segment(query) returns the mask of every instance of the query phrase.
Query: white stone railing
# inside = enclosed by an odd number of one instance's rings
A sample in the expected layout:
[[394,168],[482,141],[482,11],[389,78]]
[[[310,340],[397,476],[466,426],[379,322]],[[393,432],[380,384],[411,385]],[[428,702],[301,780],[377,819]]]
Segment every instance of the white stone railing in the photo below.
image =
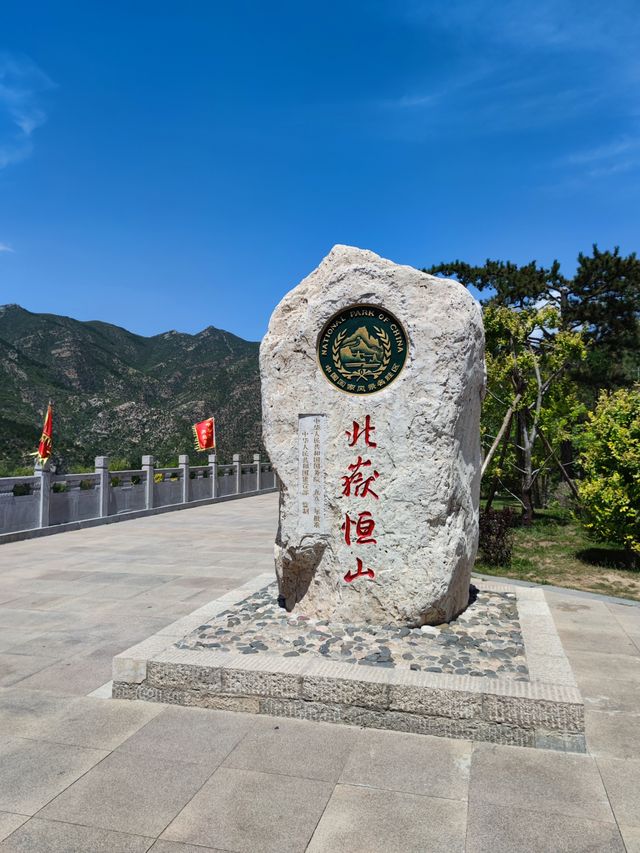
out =
[[68,525],[84,526],[80,523],[102,523],[166,510],[183,508],[187,505],[271,491],[277,488],[276,476],[270,464],[261,462],[259,453],[254,455],[252,464],[242,463],[238,454],[234,454],[232,465],[218,465],[216,454],[210,454],[207,465],[190,466],[188,455],[180,455],[178,468],[156,468],[153,456],[142,456],[142,469],[120,471],[110,470],[108,457],[95,457],[95,471],[76,474],[56,475],[47,470],[36,471],[33,476],[0,478],[0,541],[21,538],[31,531],[55,532],[53,528],[68,529]]

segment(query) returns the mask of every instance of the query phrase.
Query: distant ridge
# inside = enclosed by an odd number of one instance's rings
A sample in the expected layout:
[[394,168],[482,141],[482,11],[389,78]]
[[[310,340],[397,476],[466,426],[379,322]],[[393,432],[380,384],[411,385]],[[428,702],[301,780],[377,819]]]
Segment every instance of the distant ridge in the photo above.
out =
[[31,313],[17,305],[0,305],[0,465],[29,465],[28,453],[35,449],[47,400],[54,400],[54,451],[67,466],[91,462],[96,454],[124,458],[137,465],[141,453],[152,453],[165,463],[180,453],[192,452],[192,460],[206,458],[191,451],[193,443],[190,427],[195,421],[216,414],[220,456],[227,462],[235,451],[247,457],[261,448],[261,418],[257,344],[210,326],[193,335],[172,330],[149,338],[134,334],[123,328],[99,321],[80,321],[64,316]]

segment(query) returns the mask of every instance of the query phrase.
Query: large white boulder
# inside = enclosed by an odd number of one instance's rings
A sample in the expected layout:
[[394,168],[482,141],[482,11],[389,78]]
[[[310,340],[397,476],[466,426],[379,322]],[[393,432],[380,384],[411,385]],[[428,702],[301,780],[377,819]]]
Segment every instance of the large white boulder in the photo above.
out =
[[452,619],[467,606],[471,571],[477,551],[480,466],[479,417],[485,382],[483,327],[479,305],[459,282],[432,277],[410,267],[397,265],[369,251],[338,245],[307,278],[287,294],[275,309],[260,351],[264,442],[281,481],[280,522],[275,545],[275,562],[281,597],[287,608],[311,616],[352,623],[435,624]]

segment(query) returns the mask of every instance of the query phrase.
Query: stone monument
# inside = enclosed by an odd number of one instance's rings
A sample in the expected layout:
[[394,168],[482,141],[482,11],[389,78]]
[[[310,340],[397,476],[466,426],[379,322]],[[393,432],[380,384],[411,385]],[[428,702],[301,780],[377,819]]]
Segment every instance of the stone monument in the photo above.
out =
[[395,264],[369,251],[338,245],[307,278],[286,295],[274,311],[260,351],[264,442],[281,482],[280,521],[274,550],[281,600],[287,609],[318,618],[353,623],[420,625],[447,622],[467,607],[471,572],[477,550],[480,465],[479,416],[485,381],[483,328],[479,305],[462,285]]

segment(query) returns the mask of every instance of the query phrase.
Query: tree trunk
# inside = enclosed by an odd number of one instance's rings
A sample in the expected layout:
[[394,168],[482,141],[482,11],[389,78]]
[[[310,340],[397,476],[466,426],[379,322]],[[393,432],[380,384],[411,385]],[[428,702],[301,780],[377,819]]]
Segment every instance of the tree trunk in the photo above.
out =
[[518,392],[506,413],[498,433],[482,464],[481,473],[481,478],[485,474],[500,443],[503,442],[502,459],[504,456],[504,449],[508,440],[508,433],[510,433],[512,419],[515,409],[521,398],[521,394]]
[[498,478],[494,476],[486,502],[485,507],[485,511],[490,511],[497,489],[498,483]]
[[526,412],[521,410],[517,413],[518,417],[518,430],[521,477],[521,498],[523,505],[522,523],[526,526],[531,526],[533,522],[534,511],[533,502],[532,450],[527,429],[526,418]]
[[[502,431],[502,446],[498,463],[498,467],[502,468],[507,448],[509,443],[512,430],[513,414],[513,409],[511,407],[508,422],[508,424],[505,431]],[[493,478],[485,507],[485,511],[490,510],[498,487],[498,478],[497,476]],[[519,394],[517,398],[519,401]]]
[[563,477],[569,486],[575,499],[579,502],[579,494],[575,484],[567,472],[561,461],[558,459],[557,455],[553,449],[542,431],[539,428],[539,434],[547,450],[550,454],[557,465]]
[[538,475],[535,480],[533,486],[533,502],[536,509],[544,507],[544,490],[543,475]]
[[533,524],[534,512],[532,483],[529,477],[523,474],[522,491],[523,510],[522,519],[523,526],[530,526]]

